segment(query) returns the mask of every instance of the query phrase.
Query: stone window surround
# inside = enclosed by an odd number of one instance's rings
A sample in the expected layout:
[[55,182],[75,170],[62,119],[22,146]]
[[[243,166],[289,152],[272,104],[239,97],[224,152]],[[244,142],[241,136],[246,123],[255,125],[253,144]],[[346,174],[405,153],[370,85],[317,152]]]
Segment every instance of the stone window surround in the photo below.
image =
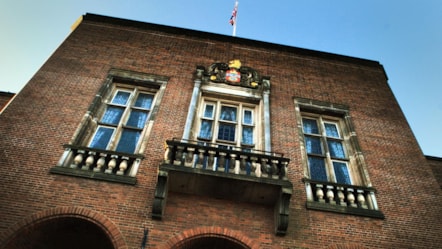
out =
[[[169,78],[167,77],[119,69],[111,69],[104,83],[94,98],[86,113],[81,121],[70,142],[64,146],[65,150],[56,166],[50,169],[51,173],[67,175],[130,184],[135,184],[137,171],[146,149],[146,144],[162,99]],[[141,138],[140,146],[135,154],[130,154],[104,150],[92,149],[85,146],[89,141],[90,136],[94,133],[98,116],[103,105],[103,101],[113,90],[117,82],[121,85],[135,86],[148,88],[156,92],[155,101],[151,109],[150,117],[145,126],[144,131],[145,134]]]
[[304,177],[303,181],[306,187],[307,201],[306,205],[308,209],[318,210],[378,218],[385,218],[383,214],[379,209],[375,195],[376,191],[372,186],[365,161],[360,147],[357,138],[356,132],[351,119],[349,107],[344,105],[296,97],[294,99],[296,112],[297,126],[300,142],[301,150],[305,151],[305,145],[304,136],[302,128],[302,113],[313,113],[319,115],[325,115],[338,117],[342,119],[344,125],[343,129],[345,134],[349,153],[349,161],[352,165],[351,167],[358,176],[357,185],[351,185],[339,184],[331,182],[321,182],[310,180],[308,167],[307,156],[303,151],[302,156],[302,166],[304,170]]

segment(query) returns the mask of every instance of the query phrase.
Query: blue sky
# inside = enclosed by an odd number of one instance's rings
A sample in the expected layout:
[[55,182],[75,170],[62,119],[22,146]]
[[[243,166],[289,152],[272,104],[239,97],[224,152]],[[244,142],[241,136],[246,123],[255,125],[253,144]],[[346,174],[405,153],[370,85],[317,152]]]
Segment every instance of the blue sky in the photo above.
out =
[[[262,0],[239,0],[237,35],[239,37],[287,45],[379,61],[384,66],[389,78],[389,83],[425,155],[442,157],[442,81],[442,0],[372,0],[368,1],[346,0],[280,0],[276,1]],[[228,23],[235,0],[80,0],[74,1],[36,0],[0,0],[0,91],[18,92],[29,80],[70,33],[70,27],[82,14],[91,13],[204,31],[232,36],[232,28]]]

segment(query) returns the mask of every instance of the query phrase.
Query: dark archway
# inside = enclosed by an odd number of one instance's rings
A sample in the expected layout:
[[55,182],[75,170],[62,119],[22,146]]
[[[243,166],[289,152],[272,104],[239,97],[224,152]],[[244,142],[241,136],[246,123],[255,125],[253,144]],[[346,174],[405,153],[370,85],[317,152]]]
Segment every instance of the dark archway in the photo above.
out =
[[103,249],[115,249],[112,242],[104,231],[97,225],[87,220],[74,217],[58,217],[60,218],[51,219],[26,227],[16,235],[14,239],[6,246],[6,248],[33,249],[56,249],[60,248],[67,249],[75,249],[79,248],[86,249],[94,249],[98,248]]
[[249,249],[249,247],[238,241],[222,236],[213,236],[200,236],[187,239],[175,245],[172,249]]

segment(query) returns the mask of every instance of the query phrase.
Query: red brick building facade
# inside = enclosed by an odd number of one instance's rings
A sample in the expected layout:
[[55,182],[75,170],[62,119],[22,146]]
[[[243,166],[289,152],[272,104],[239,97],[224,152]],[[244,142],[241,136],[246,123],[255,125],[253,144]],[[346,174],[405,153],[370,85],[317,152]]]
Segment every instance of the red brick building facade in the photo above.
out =
[[233,37],[88,14],[3,112],[0,118],[0,156],[2,160],[0,207],[0,248],[268,248],[438,248],[442,242],[442,207],[441,189],[389,87],[384,69],[379,62]]
[[4,108],[5,108],[15,95],[14,93],[8,92],[4,92],[0,91],[0,114]]
[[433,172],[434,176],[438,182],[440,186],[441,190],[442,188],[442,158],[429,156],[426,156],[428,162]]

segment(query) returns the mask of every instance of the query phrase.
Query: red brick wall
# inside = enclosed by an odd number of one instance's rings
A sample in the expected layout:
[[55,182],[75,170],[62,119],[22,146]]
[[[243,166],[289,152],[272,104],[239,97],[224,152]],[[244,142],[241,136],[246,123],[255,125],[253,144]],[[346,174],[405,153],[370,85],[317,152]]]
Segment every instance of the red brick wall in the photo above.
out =
[[442,158],[427,156],[427,161],[431,168],[435,177],[437,180],[442,190]]
[[[211,226],[222,227],[254,242],[258,248],[336,248],[340,245],[357,245],[361,248],[436,248],[441,242],[442,199],[440,189],[387,83],[382,66],[374,62],[291,48],[274,46],[235,38],[198,33],[193,35],[166,33],[144,27],[113,26],[109,24],[83,21],[47,61],[0,117],[0,157],[2,161],[0,196],[0,246],[12,235],[16,227],[34,214],[58,207],[75,207],[93,211],[110,220],[124,237],[128,248],[139,248],[144,226],[149,227],[149,248],[161,247],[185,231]],[[269,207],[174,193],[169,193],[163,222],[150,219],[158,166],[163,156],[164,140],[182,135],[193,87],[193,75],[197,65],[208,66],[215,62],[226,62],[232,59],[240,59],[243,65],[253,67],[262,75],[271,76],[271,113],[272,149],[283,153],[290,158],[289,177],[293,185],[288,234],[284,237],[276,237],[273,232],[273,209]],[[139,169],[135,186],[50,174],[49,169],[55,166],[63,151],[62,145],[69,142],[87,109],[111,68],[116,68],[166,76],[170,78],[148,142],[148,149]],[[294,103],[294,96],[347,105],[364,155],[372,184],[378,191],[376,195],[379,207],[385,216],[384,220],[309,210],[305,208],[306,194],[304,185],[301,180],[304,176]]]
[[6,92],[1,92],[0,90],[0,112],[4,109],[9,102],[15,95],[14,93]]

